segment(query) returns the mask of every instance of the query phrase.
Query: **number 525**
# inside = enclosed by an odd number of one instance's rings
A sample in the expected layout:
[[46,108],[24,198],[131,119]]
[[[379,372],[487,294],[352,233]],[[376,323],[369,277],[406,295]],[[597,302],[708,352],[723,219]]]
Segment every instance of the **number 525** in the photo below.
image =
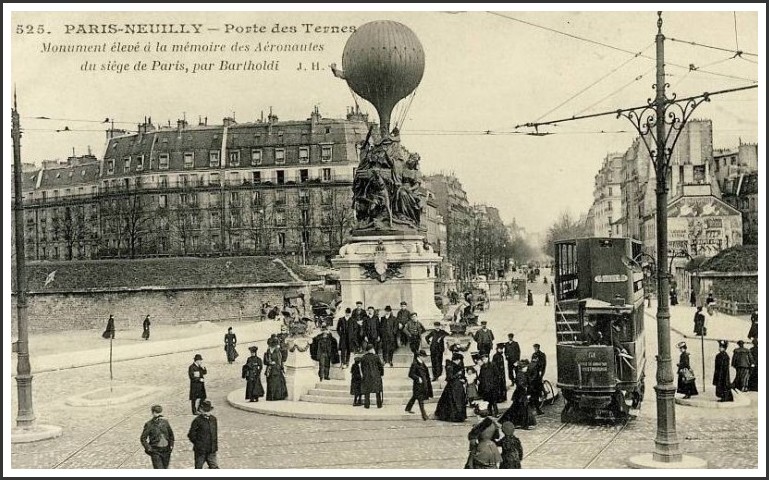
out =
[[37,25],[22,25],[20,24],[16,26],[16,34],[40,34],[47,33],[43,24]]

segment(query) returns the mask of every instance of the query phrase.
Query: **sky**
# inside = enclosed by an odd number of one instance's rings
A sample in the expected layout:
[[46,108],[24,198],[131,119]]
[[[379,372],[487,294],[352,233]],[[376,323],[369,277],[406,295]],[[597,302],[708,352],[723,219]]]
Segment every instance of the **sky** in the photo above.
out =
[[[504,13],[514,20],[487,12],[388,12],[145,12],[13,13],[12,26],[43,24],[50,34],[11,34],[12,81],[16,88],[24,133],[22,141],[23,161],[32,162],[86,153],[89,147],[100,157],[105,145],[104,118],[114,119],[116,126],[132,129],[148,115],[156,123],[174,122],[183,116],[194,123],[200,115],[213,124],[232,114],[238,122],[254,121],[271,108],[281,120],[306,119],[316,104],[323,116],[341,118],[354,100],[345,82],[332,76],[327,65],[340,62],[348,33],[304,33],[301,24],[317,26],[359,26],[369,21],[387,19],[404,23],[416,33],[425,50],[426,70],[401,127],[402,142],[409,150],[420,152],[423,173],[454,173],[463,184],[471,202],[498,206],[503,221],[515,220],[532,233],[544,231],[564,209],[577,216],[591,205],[594,177],[608,153],[626,151],[636,134],[629,122],[612,116],[565,123],[541,129],[554,135],[536,136],[513,134],[516,125],[642,105],[654,94],[654,39],[657,17],[654,11],[601,12],[513,11]],[[725,51],[666,40],[667,83],[679,97],[753,84],[759,79],[758,58],[761,31],[757,12],[674,12],[663,12],[665,37],[720,47]],[[142,48],[146,42],[221,44],[308,44],[324,45],[322,52],[240,53],[174,55],[158,53],[57,54],[41,52],[43,43],[94,44],[120,42],[129,47],[138,40]],[[759,140],[759,93],[757,89],[720,96],[698,108],[694,117],[712,119],[714,148],[728,148]],[[165,71],[83,72],[79,68],[86,57],[96,65],[117,59],[132,66],[139,60],[199,62],[278,60],[280,70],[252,72],[210,71],[188,75]],[[197,35],[64,34],[65,25],[128,23],[199,23],[220,29]],[[266,26],[265,33],[224,33],[229,23],[239,30],[251,25]],[[298,33],[271,33],[275,24],[298,27]],[[306,66],[317,61],[322,70],[296,71],[299,60]],[[376,118],[375,110],[363,99],[360,106]],[[732,59],[735,49],[748,53]],[[642,52],[645,58],[621,51]],[[36,120],[40,116],[64,120]],[[688,71],[690,63],[700,70]]]

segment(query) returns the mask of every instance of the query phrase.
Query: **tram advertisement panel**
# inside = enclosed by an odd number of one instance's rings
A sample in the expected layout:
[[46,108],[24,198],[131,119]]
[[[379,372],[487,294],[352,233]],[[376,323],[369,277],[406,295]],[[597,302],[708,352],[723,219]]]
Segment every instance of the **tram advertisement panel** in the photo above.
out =
[[615,370],[613,348],[608,346],[593,346],[557,345],[558,357],[559,385],[564,386],[601,389],[613,389],[615,385]]

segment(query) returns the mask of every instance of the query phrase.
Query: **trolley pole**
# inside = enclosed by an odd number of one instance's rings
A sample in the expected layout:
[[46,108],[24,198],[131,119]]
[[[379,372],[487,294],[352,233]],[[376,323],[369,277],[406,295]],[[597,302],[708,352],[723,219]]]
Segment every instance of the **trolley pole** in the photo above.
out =
[[21,134],[20,127],[20,119],[17,108],[15,91],[12,113],[12,134],[14,170],[13,174],[14,190],[13,214],[14,214],[16,269],[16,305],[18,328],[17,355],[17,373],[16,378],[18,398],[18,411],[15,425],[19,428],[28,429],[34,426],[35,417],[32,396],[32,382],[31,367],[29,359],[26,271],[26,266],[23,218],[24,214],[22,184],[21,148],[20,143]]

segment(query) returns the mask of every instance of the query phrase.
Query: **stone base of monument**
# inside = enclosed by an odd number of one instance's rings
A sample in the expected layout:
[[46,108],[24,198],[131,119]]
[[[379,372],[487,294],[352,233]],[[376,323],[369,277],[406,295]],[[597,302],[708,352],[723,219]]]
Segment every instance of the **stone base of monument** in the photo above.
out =
[[27,443],[56,438],[62,435],[62,427],[58,426],[41,424],[35,424],[27,428],[13,427],[11,430],[11,443]]
[[373,306],[382,312],[388,304],[396,313],[402,300],[408,302],[408,310],[418,313],[418,318],[428,329],[432,327],[432,322],[443,319],[443,315],[434,300],[436,275],[436,268],[442,260],[430,247],[425,248],[422,235],[394,235],[354,236],[349,243],[340,248],[339,255],[331,260],[334,267],[339,269],[339,280],[342,298],[338,308],[336,317],[341,316],[345,308],[355,308],[355,301],[363,301],[365,306]]
[[312,360],[309,353],[309,339],[298,338],[293,340],[291,345],[289,345],[289,352],[288,357],[285,363],[285,372],[286,384],[288,392],[288,400],[297,401],[311,389],[318,380],[318,363]]

